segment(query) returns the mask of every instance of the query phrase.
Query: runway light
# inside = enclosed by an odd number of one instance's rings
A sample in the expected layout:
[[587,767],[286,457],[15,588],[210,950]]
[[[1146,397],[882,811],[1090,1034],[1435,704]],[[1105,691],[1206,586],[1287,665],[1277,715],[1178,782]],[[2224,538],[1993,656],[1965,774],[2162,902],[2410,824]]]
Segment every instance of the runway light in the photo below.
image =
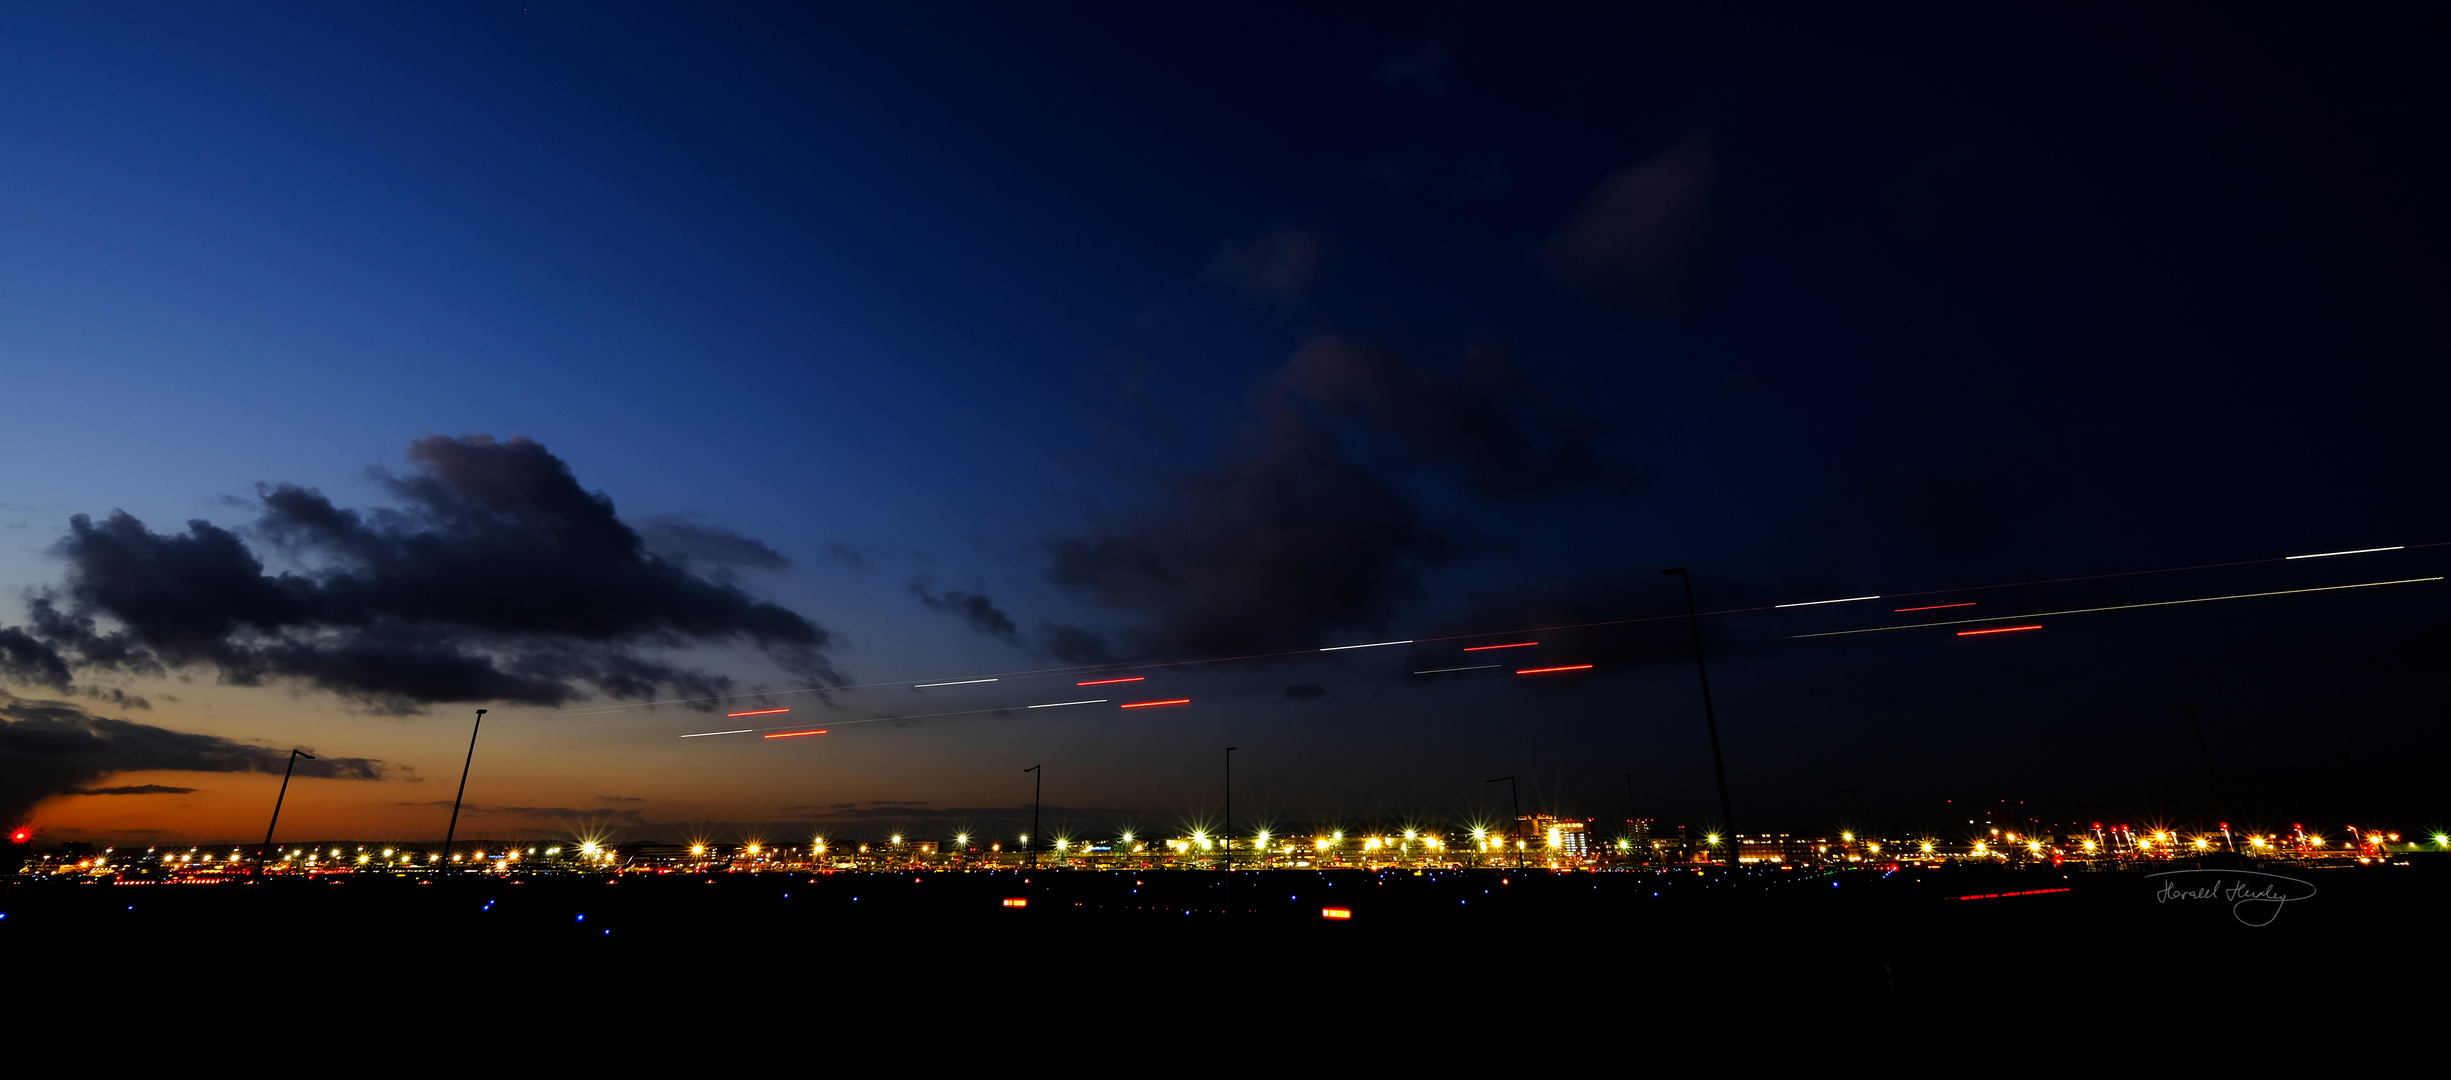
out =
[[1970,606],[1976,606],[1977,602],[1962,602],[1958,603],[1899,608],[1892,610],[1899,613],[1920,611],[1937,610]]
[[1582,664],[1518,670],[1515,674],[1522,675],[1587,670],[1593,668],[1592,664]]
[[938,682],[922,684],[914,684],[914,688],[924,688],[961,685],[968,685],[1000,681],[995,678],[978,679]]
[[2297,555],[2287,556],[2284,560],[2295,560],[2328,557],[2343,555],[2403,550],[2404,546],[2400,545],[2391,546]]
[[1474,670],[1492,669],[1503,666],[1496,664],[1479,665],[1419,670],[1412,672],[1416,674],[1424,674]]
[[1529,641],[1516,643],[1470,647],[1460,650],[1466,652],[1517,648],[1535,646],[1541,643],[1537,641]]
[[1319,652],[1340,651],[1355,649],[1379,647],[1414,643],[1411,639],[1392,641],[1320,648]]
[[1321,911],[1321,918],[1335,920],[1348,920],[1352,918],[1352,911],[1346,908],[1324,907]]
[[774,708],[768,709],[728,713],[726,717],[737,717],[780,714],[790,712],[790,708]]
[[766,739],[773,739],[817,735],[822,735],[828,733],[828,729],[816,729],[812,730],[769,734],[762,736]]
[[1848,598],[1843,598],[1773,605],[1774,608],[1788,608],[1860,601],[1881,598],[1877,595],[1871,595]]
[[2041,629],[2041,624],[2034,624],[2021,626],[1972,630],[1956,632],[1956,636],[1973,636]]
[[1128,677],[1120,678],[1077,682],[1076,686],[1105,685],[1144,681],[1146,677]]
[[1131,703],[1124,703],[1118,706],[1125,709],[1186,704],[1190,703],[1191,699],[1185,698]]
[[732,729],[728,730],[686,734],[677,737],[681,738],[694,738],[743,733],[748,733],[755,729]]
[[1025,898],[1006,898],[1001,901],[1001,906],[1005,908],[1026,908],[1029,901]]
[[1027,707],[1033,709],[1059,707],[1084,704],[1101,703],[1111,699],[1089,699],[1089,700],[1036,704]]

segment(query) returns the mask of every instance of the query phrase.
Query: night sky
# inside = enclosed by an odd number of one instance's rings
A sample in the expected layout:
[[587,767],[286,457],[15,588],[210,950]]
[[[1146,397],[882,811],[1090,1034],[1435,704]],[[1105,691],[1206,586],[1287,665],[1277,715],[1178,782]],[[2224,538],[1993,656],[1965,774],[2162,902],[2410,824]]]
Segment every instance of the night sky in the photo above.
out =
[[[0,811],[54,838],[131,842],[243,839],[264,818],[290,746],[321,754],[282,811],[297,836],[439,838],[475,709],[488,708],[461,834],[735,838],[1010,830],[1042,762],[1052,829],[1085,836],[1216,823],[1230,744],[1240,825],[1502,817],[1509,773],[1529,810],[1621,818],[1631,806],[1672,826],[1721,824],[1682,593],[1661,567],[1692,568],[1739,830],[1951,830],[1978,805],[2043,819],[2208,824],[2435,827],[2444,814],[2446,574],[2444,80],[2426,13],[1807,11],[1461,6],[883,5],[884,11],[534,5],[81,5],[0,12],[0,363],[10,404],[0,450]],[[2180,704],[2195,705],[2223,790],[2218,800]],[[826,736],[677,736],[754,725]]]

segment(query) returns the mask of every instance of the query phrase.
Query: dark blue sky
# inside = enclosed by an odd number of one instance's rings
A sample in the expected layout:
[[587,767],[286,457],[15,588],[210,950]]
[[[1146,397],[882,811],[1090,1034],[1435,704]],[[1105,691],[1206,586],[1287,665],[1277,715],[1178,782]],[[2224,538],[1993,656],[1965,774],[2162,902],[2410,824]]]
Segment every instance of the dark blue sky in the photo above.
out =
[[[232,740],[313,741],[439,775],[466,707],[517,716],[495,804],[568,810],[669,773],[629,822],[788,819],[794,801],[1009,807],[1005,767],[1058,759],[1084,817],[1202,813],[1213,746],[1243,745],[1264,812],[1285,818],[1470,807],[1484,775],[1521,772],[1560,810],[1612,814],[1625,771],[1652,776],[1647,813],[1711,814],[1697,705],[1677,639],[1591,633],[1564,647],[1601,665],[1572,688],[1427,680],[1334,657],[1181,676],[1198,709],[1161,722],[992,718],[866,734],[825,747],[673,748],[700,716],[667,708],[587,729],[542,715],[610,700],[1017,670],[1094,659],[1181,658],[1661,614],[1681,603],[1657,567],[1692,565],[1707,608],[1955,587],[2451,540],[2440,498],[2442,87],[2418,24],[1899,13],[1547,11],[1440,5],[1336,9],[897,6],[889,13],[534,6],[91,6],[0,15],[0,355],[11,393],[1,570],[30,651],[11,652],[12,695]],[[2202,703],[2264,813],[2433,812],[2440,786],[2367,759],[2442,722],[2440,582],[2383,597],[2322,594],[2052,625],[2033,641],[1789,644],[1765,614],[1713,624],[1739,811],[1815,829],[1848,787],[1903,822],[1951,798],[2025,798],[2059,813],[2199,814],[2202,779],[2168,705]],[[2444,559],[2421,548],[2366,566],[2302,563],[2074,584],[2021,594],[2042,610],[2435,575]],[[549,590],[576,518],[484,499],[486,479],[558,460],[645,544]],[[267,569],[320,583],[270,606],[190,585],[220,571],[176,561],[188,519],[213,521]],[[88,803],[214,829],[225,779],[184,803],[63,797],[42,812],[103,830]],[[309,487],[373,525],[329,532],[258,484]],[[43,599],[100,634],[131,627],[140,660],[42,621]],[[835,717],[923,707],[845,693]],[[357,828],[410,799],[357,795]]]

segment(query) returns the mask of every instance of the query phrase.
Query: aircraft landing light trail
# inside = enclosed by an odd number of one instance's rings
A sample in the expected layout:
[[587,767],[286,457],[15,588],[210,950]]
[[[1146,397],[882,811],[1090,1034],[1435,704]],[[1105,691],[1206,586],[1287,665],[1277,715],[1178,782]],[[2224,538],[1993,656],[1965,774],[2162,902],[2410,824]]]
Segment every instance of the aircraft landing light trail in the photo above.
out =
[[2020,631],[2037,630],[2043,628],[2039,623],[2028,625],[1958,631],[1955,636],[1972,636],[2007,633]]
[[2403,545],[2390,546],[2286,556],[2285,560],[2298,560],[2369,553],[2405,550]]
[[738,717],[787,713],[792,711],[788,708],[767,709],[728,713],[726,717]]
[[1516,675],[1528,675],[1587,670],[1592,669],[1594,665],[1590,664],[1580,664],[1518,670]]
[[1488,669],[1497,668],[1503,666],[1496,664],[1478,665],[1420,670],[1412,672],[1414,674],[1425,674]]
[[1075,686],[1082,686],[1103,685],[1145,681],[1145,677],[1133,677],[1093,680],[1076,682]]
[[[768,739],[827,734],[833,728],[865,724],[961,716],[1012,713],[1016,707],[1003,707],[910,715],[890,715],[835,722],[825,729],[782,731],[778,729],[734,729],[684,734],[676,737],[685,739],[737,734],[748,734],[775,731],[779,733],[760,735]],[[1124,709],[1191,704],[1192,699],[1183,698],[1120,704]],[[1036,709],[1105,703],[1112,699],[1092,699],[1079,701],[1034,704],[1019,708]]]
[[[926,688],[985,684],[1010,679],[1058,677],[1120,670],[1199,667],[1249,660],[1279,659],[1321,653],[1414,644],[1428,644],[1631,625],[1687,618],[1686,614],[1676,613],[1467,633],[1329,647],[1178,660],[1131,661],[1007,671],[994,676],[916,683],[899,680],[624,703],[558,711],[547,715],[570,718],[627,712],[664,705],[685,705],[802,693],[821,694],[895,686]],[[2372,553],[2385,553],[2451,546],[2451,540],[2233,561],[1918,590],[1788,604],[1733,607],[1697,612],[1708,617],[1768,612],[1788,608],[1884,598],[1895,599],[1999,589],[2027,587],[2280,563],[2298,560]],[[2442,580],[2438,578],[2415,578],[2398,581],[2277,591],[2013,616],[2002,616],[1792,635],[1796,638],[1825,637],[2013,619],[2138,608]],[[1893,608],[1898,613],[1976,606],[1974,601]],[[1482,669],[1476,666],[1415,670],[1414,675]],[[1487,646],[1465,646],[1460,651],[1517,647],[1510,643]],[[1102,684],[1108,679],[1082,680],[1081,685]],[[689,736],[730,733],[712,732]]]
[[2442,576],[2429,577],[2204,597],[2033,613],[2013,616],[1999,616],[1792,635],[1794,639],[1855,635],[1912,629],[1962,625],[1974,623],[2161,607],[2242,599],[2257,598],[2442,581]]
[[1468,652],[1509,649],[1536,646],[1541,643],[1535,641],[1528,641],[1519,643],[1466,647],[1460,651]]

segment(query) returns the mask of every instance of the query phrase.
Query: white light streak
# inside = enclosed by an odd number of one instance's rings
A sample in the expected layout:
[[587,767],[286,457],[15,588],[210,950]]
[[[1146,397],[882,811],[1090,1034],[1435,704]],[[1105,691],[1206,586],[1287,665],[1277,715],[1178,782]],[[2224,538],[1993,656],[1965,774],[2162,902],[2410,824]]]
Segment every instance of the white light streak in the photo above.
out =
[[1378,647],[1413,643],[1412,639],[1397,641],[1391,641],[1372,643],[1321,648],[1319,651],[1325,652]]
[[1776,608],[1789,608],[1879,599],[1877,595],[1846,598],[1772,605]]
[[686,734],[677,737],[681,738],[692,738],[745,733],[749,733],[756,729],[731,729],[731,730]]
[[998,678],[983,678],[977,679],[952,681],[921,684],[914,684],[914,688],[922,688],[989,683],[998,682]]
[[2430,577],[2208,597],[2056,611],[2010,616],[2000,616],[1794,635],[1790,639],[1851,635],[1897,630],[1958,625],[1980,622],[2002,622],[2062,615],[2148,608],[2240,599],[2257,598],[2416,583],[2437,582],[2445,579],[2441,576]]
[[1027,707],[1033,709],[1059,707],[1082,704],[1103,703],[1112,699],[1090,699],[1088,700],[1053,703],[1033,704]]
[[1480,665],[1434,669],[1419,670],[1412,672],[1416,674],[1425,674],[1486,669],[1499,667],[1502,665],[1491,664],[1487,665]]
[[2405,546],[2399,545],[2392,546],[2287,556],[2284,560],[2293,560],[2317,558],[2356,554],[2403,550]]

